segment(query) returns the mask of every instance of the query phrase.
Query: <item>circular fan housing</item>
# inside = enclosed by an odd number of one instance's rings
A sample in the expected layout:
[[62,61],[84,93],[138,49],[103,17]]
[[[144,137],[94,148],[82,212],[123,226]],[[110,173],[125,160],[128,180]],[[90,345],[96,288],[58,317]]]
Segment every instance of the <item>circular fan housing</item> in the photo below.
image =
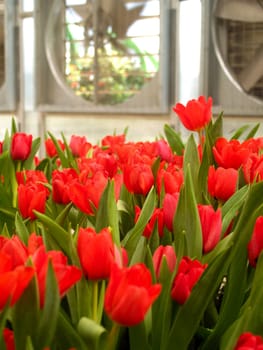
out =
[[225,73],[234,85],[245,94],[252,98],[259,103],[263,103],[263,8],[260,0],[218,0],[214,2],[212,28],[212,39],[217,57]]
[[113,105],[121,103],[141,91],[144,85],[154,77],[159,69],[160,27],[160,18],[159,2],[150,0],[137,2],[120,0],[82,1],[65,1],[65,18],[64,22],[65,44],[65,71],[66,81],[76,94],[95,104]]

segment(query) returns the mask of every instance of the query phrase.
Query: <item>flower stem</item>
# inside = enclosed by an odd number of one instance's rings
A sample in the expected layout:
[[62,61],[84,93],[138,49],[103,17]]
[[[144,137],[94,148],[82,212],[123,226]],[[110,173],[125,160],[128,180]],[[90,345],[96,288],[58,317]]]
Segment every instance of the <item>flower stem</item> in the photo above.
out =
[[118,336],[119,334],[120,328],[119,324],[118,324],[114,322],[108,337],[107,345],[106,349],[109,350],[114,350],[116,346],[118,340]]
[[93,320],[97,322],[98,316],[97,310],[98,306],[98,281],[93,281]]
[[203,150],[204,141],[203,138],[203,131],[201,128],[198,132],[199,143],[202,150]]
[[17,208],[17,197],[18,185],[16,177],[16,172],[19,172],[21,169],[21,161],[19,161],[15,164],[16,163],[12,163],[14,164],[13,170],[11,176],[12,177],[11,180],[13,195],[13,207],[16,208]]

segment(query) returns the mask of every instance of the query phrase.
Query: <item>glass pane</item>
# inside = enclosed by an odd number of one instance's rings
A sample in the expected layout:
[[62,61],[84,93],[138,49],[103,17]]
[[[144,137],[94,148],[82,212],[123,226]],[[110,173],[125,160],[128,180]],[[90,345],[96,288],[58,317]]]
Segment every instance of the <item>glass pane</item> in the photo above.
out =
[[28,111],[33,110],[34,92],[34,71],[33,67],[34,57],[34,23],[33,18],[25,18],[22,23],[23,35],[23,63],[24,61],[23,71],[25,75],[24,83],[24,87],[25,109]]
[[95,1],[65,0],[65,7],[65,73],[67,81],[76,94],[96,104],[115,104],[123,102],[140,91],[144,85],[152,79],[159,70],[160,40],[160,2],[156,0],[141,1],[105,0]]
[[200,68],[201,32],[201,1],[189,0],[180,2],[179,41],[180,50],[178,52],[180,65],[179,66],[179,73],[180,89],[178,99],[184,103],[198,95],[199,91]]
[[23,4],[22,8],[24,12],[32,12],[34,8],[34,0],[22,0],[22,4]]

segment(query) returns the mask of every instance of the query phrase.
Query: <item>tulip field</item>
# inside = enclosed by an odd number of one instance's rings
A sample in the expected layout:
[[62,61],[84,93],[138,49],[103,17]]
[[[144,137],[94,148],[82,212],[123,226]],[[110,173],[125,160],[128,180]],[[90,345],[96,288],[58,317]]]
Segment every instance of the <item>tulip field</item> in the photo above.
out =
[[[57,139],[48,131],[44,140],[19,131],[13,120],[0,145],[0,350],[129,350],[242,350],[263,349],[263,253],[263,137],[257,137],[258,125],[237,129],[229,139],[222,134],[224,115],[212,116],[212,98],[201,96],[185,104],[177,103],[172,110],[190,133],[186,143],[171,126],[165,124],[161,135],[154,141],[129,142],[127,134],[105,135],[95,146],[84,136],[72,135],[68,141],[63,134]],[[42,142],[45,149],[45,157],[39,158],[39,149]]]

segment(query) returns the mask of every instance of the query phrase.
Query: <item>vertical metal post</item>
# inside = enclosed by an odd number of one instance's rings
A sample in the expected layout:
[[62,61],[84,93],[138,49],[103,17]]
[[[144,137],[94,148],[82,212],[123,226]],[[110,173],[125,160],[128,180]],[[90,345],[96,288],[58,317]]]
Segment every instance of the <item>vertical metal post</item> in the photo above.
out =
[[99,40],[98,34],[99,18],[98,19],[99,14],[100,1],[93,0],[93,25],[94,45],[94,103],[98,105],[99,100],[98,91],[99,69],[99,58],[98,56]]

